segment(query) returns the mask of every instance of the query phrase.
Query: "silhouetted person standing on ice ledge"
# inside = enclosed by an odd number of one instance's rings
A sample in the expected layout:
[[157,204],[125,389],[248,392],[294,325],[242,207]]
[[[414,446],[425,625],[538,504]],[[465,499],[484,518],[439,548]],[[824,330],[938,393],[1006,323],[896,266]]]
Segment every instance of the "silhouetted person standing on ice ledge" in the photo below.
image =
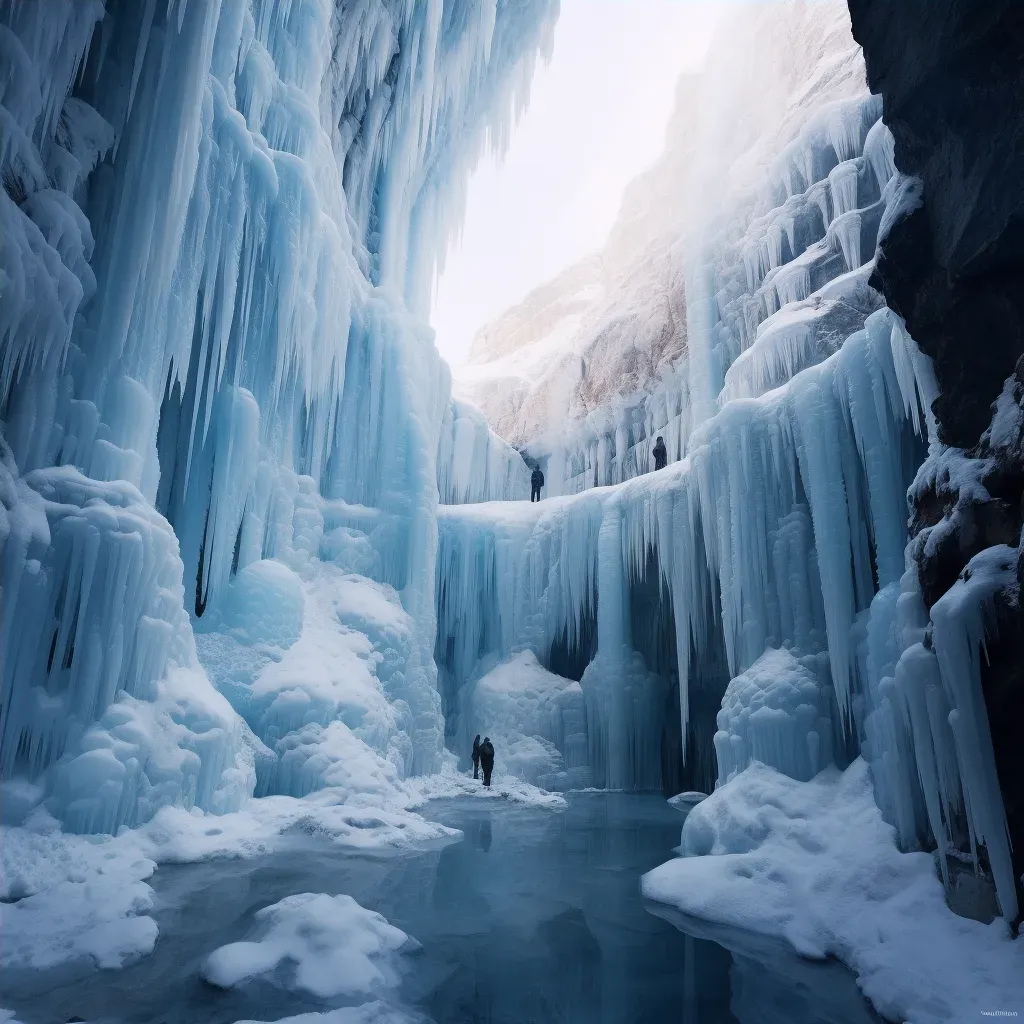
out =
[[481,757],[480,752],[480,736],[478,733],[473,741],[472,758],[474,769],[474,779],[479,779],[479,770]]
[[479,747],[481,765],[483,770],[483,783],[485,787],[490,787],[491,776],[493,769],[495,753],[493,745],[487,736]]
[[535,501],[539,502],[541,499],[541,490],[544,484],[544,476],[538,465],[533,470],[531,477],[531,503]]
[[655,471],[665,468],[667,464],[667,450],[662,436],[658,436],[653,450],[654,460],[654,467]]

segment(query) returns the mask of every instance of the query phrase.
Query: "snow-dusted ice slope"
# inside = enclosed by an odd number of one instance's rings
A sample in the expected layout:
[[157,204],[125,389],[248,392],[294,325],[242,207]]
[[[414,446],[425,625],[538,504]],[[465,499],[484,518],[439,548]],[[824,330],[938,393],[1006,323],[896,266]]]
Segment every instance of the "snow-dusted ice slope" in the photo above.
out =
[[[432,4],[325,0],[108,0],[1,1],[0,6],[0,450],[0,779],[19,799],[5,802],[15,819],[41,800],[72,829],[112,831],[145,819],[167,802],[230,811],[254,791],[305,791],[337,782],[357,761],[383,777],[439,767],[443,732],[432,656],[438,449],[452,443],[449,377],[422,316],[434,269],[460,213],[465,177],[488,140],[500,145],[526,97],[534,60],[549,44],[557,5],[546,1]],[[514,497],[525,469],[514,452],[486,443],[481,458],[494,467],[490,496]],[[314,656],[335,664],[306,672],[293,663]]]

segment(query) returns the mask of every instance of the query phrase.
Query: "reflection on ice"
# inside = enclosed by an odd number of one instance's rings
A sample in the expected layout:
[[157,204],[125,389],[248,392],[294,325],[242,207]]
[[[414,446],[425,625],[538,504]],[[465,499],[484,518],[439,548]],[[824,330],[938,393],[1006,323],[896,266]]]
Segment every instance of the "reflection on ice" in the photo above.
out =
[[[883,1020],[863,998],[853,975],[835,960],[817,961],[799,957],[784,943],[773,938],[701,920],[654,901],[645,901],[647,911],[672,924],[686,935],[688,965],[691,945],[709,940],[727,949],[732,955],[730,985],[732,993],[731,1012],[741,1024],[880,1024]],[[687,994],[700,982],[687,969]]]

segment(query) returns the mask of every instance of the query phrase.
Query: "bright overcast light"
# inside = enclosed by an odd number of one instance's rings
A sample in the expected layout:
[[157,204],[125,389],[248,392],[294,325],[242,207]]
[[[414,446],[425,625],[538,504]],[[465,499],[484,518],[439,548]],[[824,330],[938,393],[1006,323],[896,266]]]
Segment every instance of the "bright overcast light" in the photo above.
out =
[[551,65],[539,67],[533,83],[531,105],[516,129],[504,162],[482,162],[471,182],[461,245],[450,251],[445,271],[439,282],[432,318],[440,351],[453,367],[465,362],[474,331],[537,286],[579,258],[600,248],[614,220],[625,185],[659,156],[679,73],[701,65],[717,18],[715,5],[707,0],[562,0]]

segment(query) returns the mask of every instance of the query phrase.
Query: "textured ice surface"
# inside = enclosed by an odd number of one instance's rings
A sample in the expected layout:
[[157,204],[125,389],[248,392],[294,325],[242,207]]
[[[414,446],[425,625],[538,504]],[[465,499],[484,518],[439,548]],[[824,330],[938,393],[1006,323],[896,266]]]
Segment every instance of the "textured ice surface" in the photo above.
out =
[[438,490],[441,503],[448,504],[500,500],[524,500],[530,493],[530,471],[519,452],[495,434],[478,409],[464,402],[452,400],[445,414],[438,451]]
[[768,649],[752,666],[729,682],[718,717],[719,732],[715,736],[720,785],[730,781],[753,761],[761,762],[795,779],[807,781],[833,761],[833,738],[836,734],[834,695],[825,666],[814,654],[799,660],[786,650]]
[[979,995],[994,1008],[1016,1008],[1024,999],[1024,953],[1001,920],[987,926],[950,913],[931,855],[900,853],[893,828],[884,822],[874,799],[868,766],[859,758],[842,774],[832,767],[803,784],[756,762],[692,810],[682,829],[682,856],[644,875],[643,894],[695,917],[778,937],[805,957],[835,956],[856,972],[863,992],[886,1017],[924,1024],[952,1024],[977,1014]]
[[254,744],[250,733],[208,681],[199,664],[183,599],[182,567],[172,529],[130,483],[92,481],[71,466],[36,471],[21,478],[6,449],[0,448],[0,496],[5,510],[2,558],[7,569],[4,594],[3,747],[0,769],[8,779],[36,780],[47,768],[44,790],[49,810],[75,831],[111,831],[145,820],[168,802],[227,812],[238,807],[252,791]]
[[[453,835],[451,831],[407,809],[427,799],[419,788],[408,792],[396,786],[383,793],[366,784],[356,795],[349,795],[343,786],[302,799],[274,796],[249,802],[242,811],[209,816],[168,805],[149,822],[117,837],[84,837],[60,833],[58,822],[38,811],[24,827],[0,830],[0,925],[4,933],[0,963],[9,968],[43,968],[65,963],[117,968],[151,952],[159,932],[152,916],[153,892],[147,881],[158,864],[181,864],[220,859],[261,857],[287,845],[293,835],[313,835],[337,845],[339,849],[372,851],[416,848]],[[350,770],[357,773],[359,751]],[[543,794],[551,802],[560,798]]]
[[240,1021],[235,1024],[420,1024],[424,1019],[418,1014],[411,1013],[378,1000],[352,1007],[345,1007],[320,1013],[314,1012],[281,1018],[274,1022],[248,1021]]
[[352,791],[382,791],[411,769],[413,719],[402,689],[403,671],[415,642],[415,626],[392,588],[323,563],[311,563],[304,579],[278,562],[264,561],[245,567],[229,586],[222,610],[202,619],[196,637],[201,659],[217,687],[226,695],[269,751],[259,760],[257,794],[280,793],[299,796],[331,784]]
[[403,782],[403,791],[410,795],[410,807],[422,807],[427,801],[466,797],[484,801],[500,800],[527,807],[552,810],[563,810],[567,804],[563,796],[538,787],[509,772],[503,760],[500,743],[496,750],[496,761],[491,787],[483,787],[482,778],[474,779],[471,771],[458,771],[450,754],[440,772],[430,776],[417,776]]
[[[840,721],[850,722],[861,671],[850,629],[879,586],[894,584],[903,575],[906,538],[905,489],[914,476],[926,423],[918,408],[932,392],[928,367],[906,357],[914,348],[896,315],[886,309],[875,311],[838,351],[764,396],[729,402],[694,433],[688,458],[662,472],[540,503],[499,503],[444,508],[439,516],[438,641],[435,649],[449,721],[465,688],[515,651],[528,648],[546,668],[559,644],[585,651],[589,661],[580,683],[587,705],[587,762],[595,785],[660,785],[660,731],[673,671],[678,681],[683,727],[687,723],[690,680],[696,687],[713,655],[718,608],[729,675],[735,676],[752,666],[768,647],[782,644],[810,657],[828,653],[819,678],[834,687]],[[654,557],[654,578],[670,603],[676,648],[656,672],[646,659],[664,655],[650,648],[639,663],[633,645],[646,617],[658,614],[659,608],[633,591]],[[596,631],[596,653],[584,650]]]
[[588,784],[589,777],[573,776],[572,765],[585,763],[586,715],[583,692],[579,683],[556,675],[543,668],[532,651],[527,650],[512,656],[482,676],[464,696],[459,715],[459,738],[467,737],[471,749],[472,735],[489,735],[496,747],[496,765],[510,774],[549,789],[562,789]]

